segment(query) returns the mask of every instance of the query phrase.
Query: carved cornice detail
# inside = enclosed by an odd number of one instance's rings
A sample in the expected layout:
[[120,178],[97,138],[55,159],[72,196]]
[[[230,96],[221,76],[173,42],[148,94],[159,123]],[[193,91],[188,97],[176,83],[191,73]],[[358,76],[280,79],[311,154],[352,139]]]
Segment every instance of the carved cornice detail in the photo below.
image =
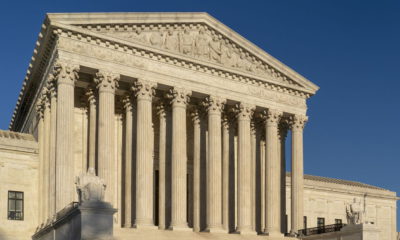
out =
[[169,89],[170,90],[166,93],[166,97],[170,99],[173,107],[186,107],[186,106],[190,99],[191,93],[191,91],[187,90],[188,89],[177,87],[176,87]]
[[66,62],[62,61],[58,61],[54,64],[53,73],[54,77],[56,80],[58,84],[67,84],[74,85],[74,84],[78,79],[78,73],[80,69],[79,65]]
[[101,70],[99,70],[96,74],[94,81],[96,85],[100,92],[105,91],[112,92],[113,94],[115,90],[118,86],[118,84],[120,77],[120,75],[112,72]]
[[289,122],[291,130],[294,131],[299,131],[304,129],[305,125],[308,120],[308,117],[304,115],[294,115],[290,117],[290,122]]
[[156,83],[140,79],[133,83],[132,88],[132,89],[135,93],[135,95],[138,99],[143,100],[147,100],[151,101],[153,96],[155,95],[155,91]]

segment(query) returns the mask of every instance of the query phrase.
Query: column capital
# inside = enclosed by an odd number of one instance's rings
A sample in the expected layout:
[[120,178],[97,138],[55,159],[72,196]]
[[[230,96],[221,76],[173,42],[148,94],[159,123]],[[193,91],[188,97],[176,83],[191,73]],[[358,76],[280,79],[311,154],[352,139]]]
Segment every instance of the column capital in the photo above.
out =
[[238,120],[243,120],[250,121],[250,120],[254,113],[255,107],[255,106],[250,104],[244,103],[239,103],[241,104],[236,104],[234,111],[237,115]]
[[191,91],[184,88],[174,87],[169,90],[166,95],[167,98],[171,99],[171,103],[173,107],[182,107],[186,108],[186,106],[189,101],[191,95]]
[[99,70],[96,74],[94,80],[95,83],[100,92],[110,92],[114,93],[116,88],[118,87],[118,83],[120,79],[120,75],[112,72],[103,70]]
[[88,105],[94,105],[96,104],[96,100],[95,91],[94,87],[91,86],[87,88],[85,92],[86,101],[90,104]]
[[161,98],[157,101],[156,106],[156,114],[161,118],[166,118],[166,115],[169,108],[169,105],[167,99],[163,98]]
[[50,98],[53,98],[57,96],[57,82],[55,77],[53,73],[50,73],[48,76],[47,80],[46,87],[48,91],[48,94]]
[[290,126],[289,123],[290,120],[287,118],[282,118],[278,125],[278,136],[280,140],[285,140],[287,135],[288,130]]
[[304,115],[292,115],[289,122],[291,130],[294,131],[302,131],[304,129],[305,125],[308,120],[308,117]]
[[126,112],[132,112],[133,108],[134,108],[133,103],[132,97],[128,94],[122,97],[122,101],[123,107],[124,108]]
[[136,97],[140,100],[146,100],[151,101],[153,96],[155,95],[155,91],[156,83],[142,79],[139,79],[135,82],[134,82],[131,89],[134,91]]
[[54,65],[53,68],[53,72],[52,74],[58,84],[63,84],[74,85],[75,83],[78,79],[78,73],[81,67],[77,64],[70,63],[63,61],[58,60]]
[[267,126],[278,126],[279,123],[283,113],[281,111],[274,109],[269,109],[265,111],[264,110],[263,114],[265,118],[265,122]]
[[42,119],[44,116],[44,107],[43,102],[41,98],[41,96],[37,101],[35,106],[36,112],[38,116],[39,119]]
[[226,100],[222,98],[215,96],[208,96],[207,99],[206,97],[202,103],[202,104],[207,110],[208,114],[221,114],[222,110],[223,111]]
[[190,115],[190,116],[192,120],[193,124],[200,124],[201,115],[201,111],[199,110],[197,106],[195,107],[192,109],[191,108]]

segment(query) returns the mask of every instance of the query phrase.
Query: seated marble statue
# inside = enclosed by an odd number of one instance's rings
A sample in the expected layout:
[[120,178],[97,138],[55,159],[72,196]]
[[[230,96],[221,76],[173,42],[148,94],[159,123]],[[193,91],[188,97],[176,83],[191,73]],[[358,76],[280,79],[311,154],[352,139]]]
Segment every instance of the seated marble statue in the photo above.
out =
[[364,212],[362,208],[361,203],[357,198],[354,198],[353,203],[350,204],[346,206],[347,220],[348,224],[361,224],[363,221],[363,214]]
[[106,186],[104,182],[100,177],[96,176],[94,168],[89,168],[87,172],[88,173],[82,173],[76,180],[76,185],[77,191],[79,198],[79,203],[89,202],[102,201],[104,200],[104,194],[106,187]]

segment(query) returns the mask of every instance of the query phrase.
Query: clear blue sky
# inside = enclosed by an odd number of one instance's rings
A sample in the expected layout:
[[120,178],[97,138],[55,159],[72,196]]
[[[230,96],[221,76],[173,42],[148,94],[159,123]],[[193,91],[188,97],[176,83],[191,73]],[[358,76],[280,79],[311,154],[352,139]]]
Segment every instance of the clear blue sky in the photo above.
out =
[[236,1],[205,0],[199,1],[131,1],[76,0],[62,1],[13,1],[1,2],[0,29],[0,79],[1,83],[0,94],[0,128],[7,128],[40,28],[46,12],[144,11],[206,11],[278,59],[318,85],[322,88],[309,102],[309,112],[310,120],[305,129],[305,173],[323,176],[359,181],[389,189],[400,193],[400,76],[400,0],[370,0],[350,0]]

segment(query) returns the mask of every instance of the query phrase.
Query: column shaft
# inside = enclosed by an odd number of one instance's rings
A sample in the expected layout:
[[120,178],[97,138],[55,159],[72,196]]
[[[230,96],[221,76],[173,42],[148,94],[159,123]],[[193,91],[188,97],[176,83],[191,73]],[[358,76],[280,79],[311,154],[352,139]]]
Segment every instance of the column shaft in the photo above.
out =
[[55,66],[56,77],[57,81],[57,117],[56,156],[56,190],[56,212],[62,209],[73,201],[75,194],[73,153],[73,140],[74,106],[74,82],[77,78],[77,72],[79,71],[79,67],[65,63],[57,63]]
[[115,113],[115,97],[114,93],[117,82],[120,77],[109,72],[99,71],[96,75],[95,81],[98,85],[99,98],[98,129],[98,176],[104,180],[107,187],[105,193],[105,201],[114,204],[115,186],[114,176],[115,176]]
[[250,130],[250,117],[252,113],[251,107],[243,104],[239,105],[238,128],[238,194],[238,231],[242,234],[254,234],[255,232],[252,228],[252,220],[251,187],[251,153]]
[[229,208],[229,184],[229,178],[230,162],[229,164],[230,158],[230,150],[229,143],[230,145],[229,133],[229,123],[227,119],[224,119],[224,120],[222,128],[222,217],[223,229],[228,232],[230,231],[229,218],[230,214],[229,213],[230,209]]
[[193,231],[198,232],[201,230],[200,225],[201,224],[200,217],[201,216],[200,211],[200,184],[201,186],[200,180],[201,176],[200,155],[200,137],[201,139],[200,130],[201,132],[200,123],[200,119],[198,111],[192,112],[193,127],[193,165]]
[[223,101],[215,97],[212,96],[206,99],[206,103],[208,107],[208,150],[207,173],[207,227],[210,232],[222,232],[222,154],[221,131],[221,113],[223,105]]
[[152,106],[153,86],[143,82],[137,82],[136,86],[137,106],[137,125],[136,158],[136,227],[150,226],[154,226],[153,211],[153,199],[154,201],[153,192],[153,175],[154,171],[153,166],[152,137]]
[[291,196],[292,201],[291,204],[291,234],[293,235],[297,234],[299,230],[303,228],[303,208],[304,204],[303,193],[303,136],[303,129],[305,124],[307,120],[307,116],[299,116],[295,115],[297,116],[293,116],[291,125],[292,131],[292,155]]
[[39,99],[37,104],[36,109],[38,116],[38,136],[39,158],[39,173],[38,178],[39,176],[38,186],[39,190],[38,195],[38,224],[42,223],[43,219],[43,211],[44,205],[43,196],[43,183],[44,161],[44,130],[43,109],[43,103],[41,99]]
[[50,130],[50,122],[51,118],[50,113],[50,101],[47,97],[44,112],[44,172],[43,176],[44,200],[43,198],[44,204],[43,219],[44,221],[48,219],[49,217],[49,204],[50,176],[49,177],[50,171],[50,135],[51,137]]
[[267,179],[266,199],[267,201],[267,223],[266,232],[271,236],[280,236],[280,215],[281,211],[279,207],[280,207],[280,172],[278,172],[280,169],[280,159],[278,155],[278,124],[282,113],[278,111],[270,109],[267,113],[266,126],[266,157]]
[[159,204],[158,210],[159,212],[158,221],[158,225],[159,229],[166,229],[167,225],[166,224],[166,180],[167,182],[166,175],[166,112],[163,102],[158,106],[159,126],[159,200],[158,204]]
[[266,152],[265,151],[266,145],[265,140],[261,140],[259,144],[260,144],[260,162],[261,160],[260,169],[261,174],[260,179],[261,183],[260,187],[261,203],[261,230],[263,232],[265,232],[266,226],[266,165],[265,156]]
[[172,197],[172,229],[188,229],[187,218],[186,219],[187,211],[187,150],[186,119],[186,108],[188,93],[184,90],[175,88],[170,92],[173,97],[172,102]]
[[97,121],[96,104],[96,99],[94,91],[92,88],[89,88],[86,93],[88,99],[89,109],[89,143],[88,168],[96,168],[95,164],[96,152],[96,126]]
[[124,227],[128,228],[132,228],[132,168],[133,154],[132,150],[133,146],[133,126],[132,105],[130,96],[126,96],[124,100],[125,116],[125,171],[124,175],[125,179],[124,191],[125,197],[125,207],[124,205],[125,216]]
[[56,212],[56,204],[55,206],[56,201],[55,196],[56,198],[56,184],[55,186],[56,180],[56,135],[57,127],[56,129],[57,123],[57,102],[56,91],[54,88],[50,96],[51,113],[50,120],[50,154],[49,177],[49,217],[52,217]]

